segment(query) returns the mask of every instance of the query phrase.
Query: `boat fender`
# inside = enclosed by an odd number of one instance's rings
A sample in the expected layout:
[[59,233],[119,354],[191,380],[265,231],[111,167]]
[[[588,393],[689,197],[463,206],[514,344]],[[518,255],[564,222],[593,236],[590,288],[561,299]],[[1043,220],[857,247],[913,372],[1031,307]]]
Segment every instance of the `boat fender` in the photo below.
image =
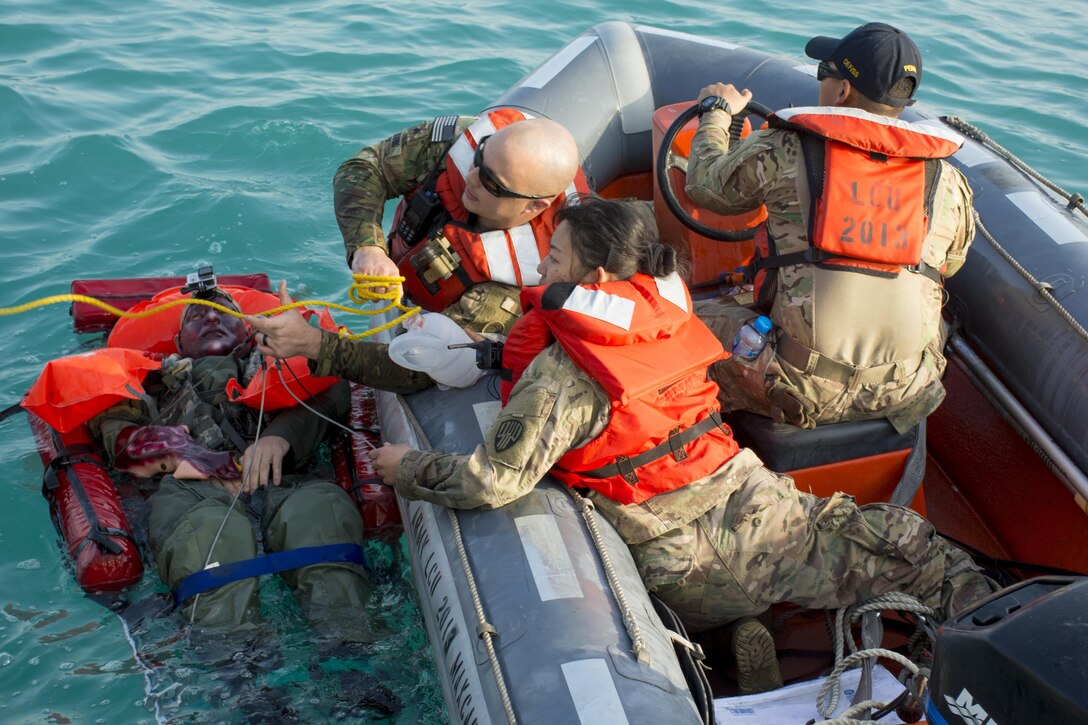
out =
[[341,543],[291,549],[220,565],[216,565],[194,573],[181,580],[173,591],[175,603],[179,606],[194,596],[243,579],[325,563],[342,562],[353,563],[367,567],[361,546],[353,543]]

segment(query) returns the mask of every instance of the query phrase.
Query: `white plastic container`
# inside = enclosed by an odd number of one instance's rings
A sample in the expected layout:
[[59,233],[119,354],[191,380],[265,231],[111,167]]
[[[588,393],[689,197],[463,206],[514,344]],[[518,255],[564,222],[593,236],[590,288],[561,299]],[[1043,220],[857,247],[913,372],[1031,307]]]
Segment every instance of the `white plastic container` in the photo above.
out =
[[449,387],[461,388],[473,385],[485,373],[476,366],[476,353],[472,348],[448,349],[451,344],[471,343],[472,339],[459,325],[442,314],[434,313],[422,313],[411,318],[404,323],[407,331],[397,337],[390,343],[388,352],[391,359],[403,367],[428,374],[436,383]]

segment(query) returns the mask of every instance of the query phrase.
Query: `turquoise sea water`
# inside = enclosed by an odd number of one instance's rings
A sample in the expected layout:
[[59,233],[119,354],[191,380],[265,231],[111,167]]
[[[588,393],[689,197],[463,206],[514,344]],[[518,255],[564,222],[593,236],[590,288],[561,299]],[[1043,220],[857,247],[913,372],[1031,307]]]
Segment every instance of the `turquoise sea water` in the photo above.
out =
[[[922,49],[926,68],[920,100],[930,107],[963,116],[1066,189],[1084,191],[1088,94],[1088,5],[1078,2],[1040,10],[1009,0],[953,0],[897,5],[871,0],[815,8],[786,0],[756,0],[744,3],[590,0],[548,3],[397,1],[380,5],[333,0],[249,2],[94,0],[6,0],[0,17],[0,308],[68,291],[70,279],[183,274],[209,262],[221,273],[262,271],[287,281],[295,294],[342,301],[348,280],[331,205],[331,174],[357,147],[436,114],[475,112],[583,30],[603,20],[620,19],[702,34],[800,58],[805,40],[813,34],[840,34],[867,20],[886,20],[912,33]],[[0,423],[0,685],[5,722],[90,722],[217,721],[228,716],[201,705],[201,694],[213,685],[164,627],[146,632],[151,657],[136,658],[117,617],[83,596],[64,565],[40,490],[41,465],[23,416]],[[378,587],[372,614],[386,614],[398,631],[376,647],[373,664],[407,706],[399,721],[441,721],[444,712],[421,626],[415,622],[408,574],[397,548],[372,547]],[[82,350],[95,339],[72,334],[65,304],[0,319],[1,408],[17,401],[48,359]],[[289,661],[309,656],[305,634],[288,596],[273,585],[266,594]],[[285,682],[304,678],[307,669],[287,664],[276,675]],[[321,700],[321,686],[299,687],[300,697]],[[161,589],[153,574],[139,588],[142,595]],[[179,696],[173,682],[189,682],[194,690]]]

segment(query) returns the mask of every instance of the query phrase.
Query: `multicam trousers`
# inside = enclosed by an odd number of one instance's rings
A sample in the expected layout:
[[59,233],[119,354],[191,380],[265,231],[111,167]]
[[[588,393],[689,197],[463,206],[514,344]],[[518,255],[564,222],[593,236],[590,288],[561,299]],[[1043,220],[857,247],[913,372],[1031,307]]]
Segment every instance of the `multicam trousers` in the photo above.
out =
[[[167,476],[151,499],[150,530],[151,546],[163,581],[173,590],[182,579],[205,568],[206,561],[226,564],[258,556],[256,532],[245,512],[246,499],[263,497],[260,521],[265,551],[274,552],[306,547],[363,542],[363,523],[347,492],[330,482],[314,480],[264,487],[238,501],[230,508],[232,494],[221,486],[206,481],[180,481]],[[372,589],[365,568],[343,561],[308,565],[279,574],[298,594],[305,615],[318,626],[331,626],[338,612],[354,611],[357,618]],[[259,619],[258,579],[249,577],[198,595],[186,602],[186,613],[201,628],[224,628],[235,631],[251,626]]]
[[944,619],[994,591],[996,587],[981,574],[968,555],[939,536],[929,522],[911,510],[891,504],[856,505],[852,497],[841,493],[825,499],[797,491],[791,479],[760,467],[726,501],[688,525],[631,548],[647,586],[673,608],[690,631],[697,632],[727,624],[743,616],[759,614],[775,603],[789,602],[808,608],[835,608],[854,604],[887,592],[897,591],[912,595],[939,612]]

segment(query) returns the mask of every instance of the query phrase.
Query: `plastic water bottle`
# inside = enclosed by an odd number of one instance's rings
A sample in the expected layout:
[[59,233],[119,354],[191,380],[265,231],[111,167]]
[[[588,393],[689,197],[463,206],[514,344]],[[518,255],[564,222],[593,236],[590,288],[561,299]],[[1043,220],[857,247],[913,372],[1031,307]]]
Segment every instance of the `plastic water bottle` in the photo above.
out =
[[409,319],[405,324],[407,331],[393,339],[388,348],[388,354],[393,361],[406,368],[427,373],[436,383],[449,387],[470,387],[485,373],[476,366],[476,355],[473,349],[464,348],[449,350],[448,345],[468,343],[473,341],[462,328],[446,316],[436,313],[424,313]]
[[759,316],[754,321],[744,324],[735,335],[732,346],[732,354],[744,360],[750,361],[758,358],[768,342],[767,336],[773,325],[771,320],[765,316]]

